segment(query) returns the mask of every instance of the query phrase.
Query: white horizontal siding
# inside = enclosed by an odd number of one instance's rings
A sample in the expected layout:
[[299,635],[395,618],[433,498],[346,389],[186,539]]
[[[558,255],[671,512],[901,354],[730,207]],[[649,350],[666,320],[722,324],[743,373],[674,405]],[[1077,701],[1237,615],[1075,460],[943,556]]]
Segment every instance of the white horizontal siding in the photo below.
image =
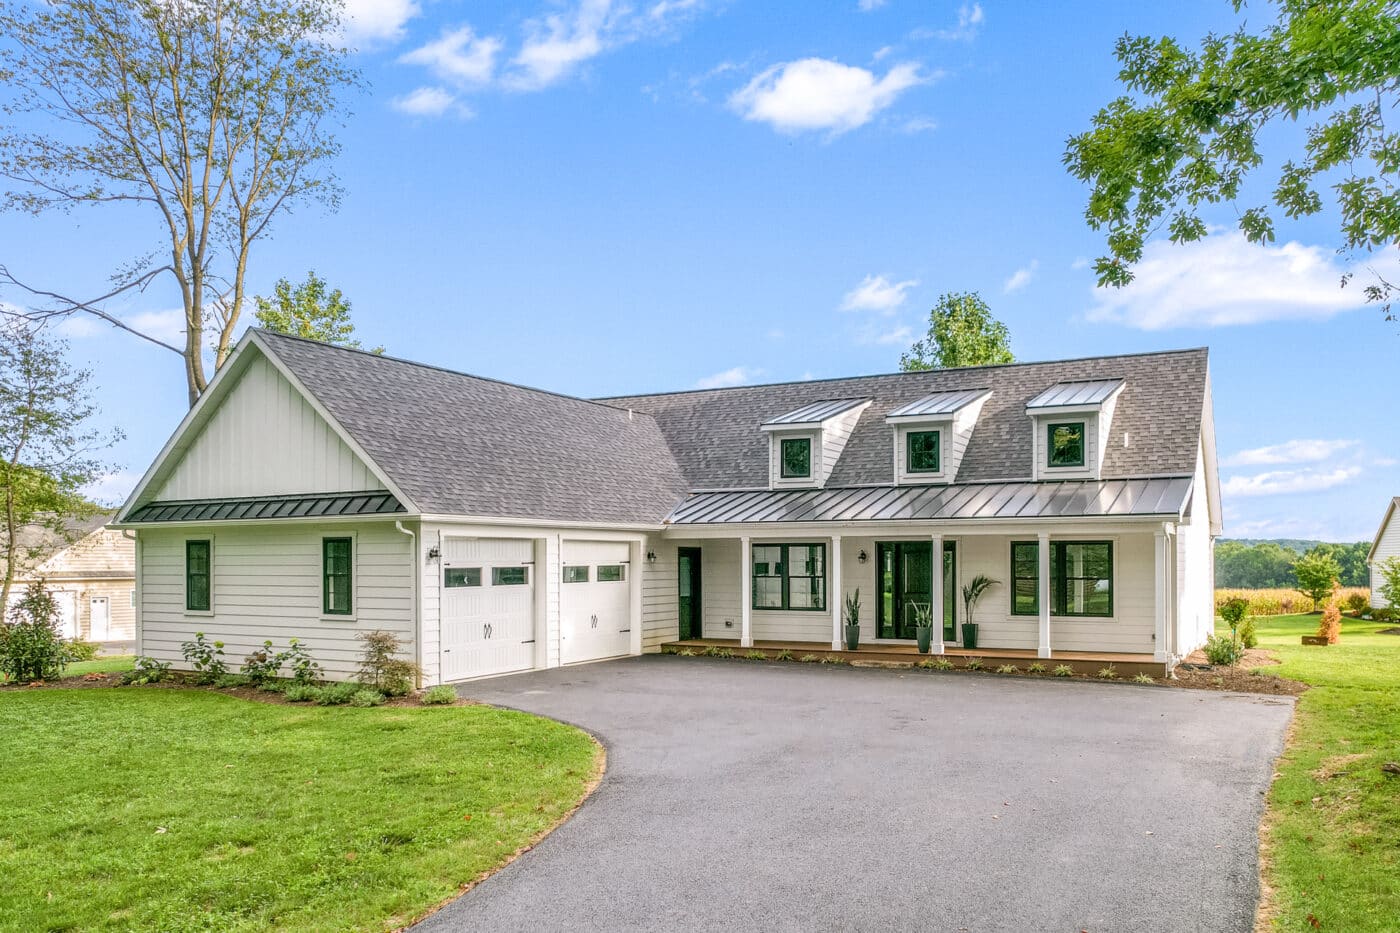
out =
[[642,643],[644,651],[655,651],[660,645],[679,638],[678,613],[678,547],[685,546],[686,542],[664,542],[652,536],[642,546],[643,555],[649,552],[656,554],[655,560],[650,562],[643,560],[642,593]]

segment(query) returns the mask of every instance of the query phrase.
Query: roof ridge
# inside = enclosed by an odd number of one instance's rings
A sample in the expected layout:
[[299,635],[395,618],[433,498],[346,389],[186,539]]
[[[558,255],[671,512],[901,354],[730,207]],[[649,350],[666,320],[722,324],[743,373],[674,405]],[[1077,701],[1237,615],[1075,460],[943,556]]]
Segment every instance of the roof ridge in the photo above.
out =
[[[690,395],[708,392],[729,392],[747,389],[773,388],[785,386],[814,385],[860,379],[878,379],[912,377],[936,373],[987,372],[992,370],[1086,362],[1104,360],[1134,359],[1146,357],[1209,353],[1208,345],[1173,349],[1043,360],[923,370],[844,375],[817,379],[793,380],[719,387],[636,393],[597,397],[592,400],[602,403],[614,400],[647,397]],[[1119,377],[1098,377],[1103,378],[1123,378]]]

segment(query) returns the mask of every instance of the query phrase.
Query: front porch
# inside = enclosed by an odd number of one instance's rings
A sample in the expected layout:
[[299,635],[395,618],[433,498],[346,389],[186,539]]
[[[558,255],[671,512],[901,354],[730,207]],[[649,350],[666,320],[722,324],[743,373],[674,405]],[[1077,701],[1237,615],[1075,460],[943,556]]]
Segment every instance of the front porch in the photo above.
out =
[[857,651],[835,650],[827,642],[759,640],[749,647],[741,648],[734,639],[708,638],[691,638],[667,642],[660,647],[663,652],[676,653],[687,649],[699,655],[710,648],[728,649],[739,657],[757,651],[772,659],[786,652],[797,659],[813,654],[819,658],[839,658],[852,663],[908,665],[942,656],[948,658],[957,668],[963,668],[969,658],[980,658],[986,671],[1009,663],[1023,671],[1037,661],[1049,671],[1062,664],[1071,667],[1076,674],[1093,676],[1111,664],[1119,678],[1127,679],[1141,673],[1158,679],[1168,674],[1166,662],[1154,660],[1151,654],[1075,651],[1056,651],[1051,659],[1039,657],[1035,649],[999,648],[968,649],[946,644],[940,655],[920,653],[915,644],[884,642],[861,644]]

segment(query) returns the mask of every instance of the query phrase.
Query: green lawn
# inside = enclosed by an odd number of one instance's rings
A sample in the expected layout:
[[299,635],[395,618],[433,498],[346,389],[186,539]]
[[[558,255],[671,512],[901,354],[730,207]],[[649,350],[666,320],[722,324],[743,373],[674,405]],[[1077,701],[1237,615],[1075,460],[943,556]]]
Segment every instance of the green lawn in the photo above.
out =
[[76,662],[67,666],[64,672],[63,678],[76,677],[91,673],[106,673],[130,670],[134,662],[134,656],[128,655],[121,655],[97,658],[90,661]]
[[1344,618],[1341,644],[1324,647],[1301,647],[1299,637],[1316,631],[1319,615],[1259,617],[1260,646],[1275,651],[1284,664],[1268,670],[1314,685],[1300,700],[1293,731],[1270,794],[1265,826],[1266,881],[1273,889],[1276,929],[1311,930],[1313,917],[1321,931],[1395,931],[1400,913],[1400,777],[1380,772],[1381,763],[1400,760],[1400,636],[1376,634],[1389,625]]
[[250,702],[208,691],[133,688],[39,689],[0,694],[0,879],[0,930],[144,929],[175,930],[378,930],[403,924],[503,860],[570,810],[584,796],[600,751],[580,730],[524,714],[484,707],[350,709],[297,707]]

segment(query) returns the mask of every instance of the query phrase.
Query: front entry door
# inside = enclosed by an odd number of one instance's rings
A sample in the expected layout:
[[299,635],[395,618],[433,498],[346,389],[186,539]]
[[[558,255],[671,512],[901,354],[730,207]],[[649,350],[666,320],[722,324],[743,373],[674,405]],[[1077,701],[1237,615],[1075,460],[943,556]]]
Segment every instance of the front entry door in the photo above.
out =
[[679,639],[702,639],[701,560],[701,549],[693,547],[680,547],[678,551],[678,596]]
[[[880,598],[877,604],[879,638],[916,639],[916,606],[929,604],[931,600],[932,580],[932,543],[928,541],[909,541],[905,542],[882,542],[878,544]],[[943,639],[947,644],[956,641],[955,608],[957,603],[956,582],[956,542],[945,541],[943,547],[943,605],[942,609]]]

